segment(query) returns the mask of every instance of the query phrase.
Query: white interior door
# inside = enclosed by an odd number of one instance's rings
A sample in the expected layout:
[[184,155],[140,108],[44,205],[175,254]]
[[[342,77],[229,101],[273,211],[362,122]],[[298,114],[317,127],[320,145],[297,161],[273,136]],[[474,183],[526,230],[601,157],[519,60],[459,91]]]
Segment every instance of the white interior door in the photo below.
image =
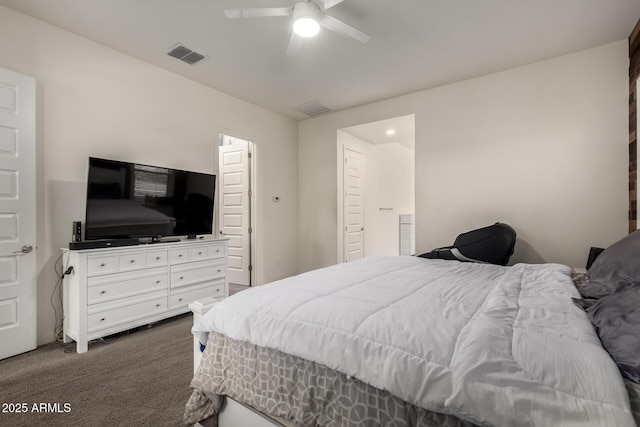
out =
[[244,140],[223,136],[219,152],[219,174],[221,178],[219,188],[219,220],[221,236],[229,239],[228,254],[228,275],[229,283],[249,286],[251,275],[250,269],[251,261],[250,235],[251,231],[250,204],[250,181],[250,143]]
[[35,82],[32,78],[0,68],[0,343],[0,359],[35,349],[37,345],[36,298],[35,230],[36,226],[35,192]]
[[344,147],[344,170],[343,177],[344,201],[343,205],[344,235],[344,252],[345,262],[350,262],[364,257],[364,215],[363,192],[364,166],[364,154],[348,147]]

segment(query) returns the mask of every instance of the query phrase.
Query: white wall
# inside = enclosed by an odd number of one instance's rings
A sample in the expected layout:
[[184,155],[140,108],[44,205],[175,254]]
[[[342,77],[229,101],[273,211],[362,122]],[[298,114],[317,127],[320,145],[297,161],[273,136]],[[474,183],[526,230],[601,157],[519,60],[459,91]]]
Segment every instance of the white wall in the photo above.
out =
[[[57,280],[53,264],[70,239],[72,220],[84,220],[87,157],[91,156],[104,157],[211,173],[217,172],[217,133],[223,132],[245,137],[256,143],[258,162],[258,190],[257,281],[262,283],[297,272],[297,230],[292,224],[297,224],[297,126],[294,121],[92,42],[0,6],[0,67],[32,76],[37,80],[37,192],[38,344],[53,340],[54,316],[51,298],[60,314],[59,298],[52,296]],[[277,204],[270,200],[275,193],[282,198]]]
[[302,271],[333,264],[336,258],[336,191],[331,183],[336,175],[335,142],[337,128],[415,113],[416,127],[416,252],[422,252],[452,243],[457,234],[498,221],[507,222],[517,230],[519,239],[511,262],[559,262],[574,266],[584,266],[590,246],[607,246],[627,233],[628,52],[626,39],[611,44],[479,78],[416,93],[301,122],[299,126],[299,264]]

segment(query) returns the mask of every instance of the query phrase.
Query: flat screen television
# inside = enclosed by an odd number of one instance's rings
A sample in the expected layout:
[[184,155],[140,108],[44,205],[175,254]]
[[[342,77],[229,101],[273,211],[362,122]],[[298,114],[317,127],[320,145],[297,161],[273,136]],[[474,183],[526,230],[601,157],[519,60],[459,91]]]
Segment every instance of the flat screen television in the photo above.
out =
[[150,238],[156,241],[165,236],[187,236],[211,234],[213,227],[213,213],[216,175],[90,157],[88,171],[85,228],[85,240],[129,238]]

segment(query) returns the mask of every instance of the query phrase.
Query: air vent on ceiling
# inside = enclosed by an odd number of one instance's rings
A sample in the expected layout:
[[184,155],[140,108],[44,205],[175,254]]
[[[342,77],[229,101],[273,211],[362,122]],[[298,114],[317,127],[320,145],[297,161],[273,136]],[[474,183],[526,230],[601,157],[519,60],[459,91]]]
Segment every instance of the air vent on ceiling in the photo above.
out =
[[176,45],[168,54],[168,55],[181,60],[187,63],[192,65],[206,58],[205,56],[181,45]]
[[329,113],[333,111],[327,107],[321,104],[316,101],[313,101],[296,107],[296,111],[298,111],[311,117],[315,117]]

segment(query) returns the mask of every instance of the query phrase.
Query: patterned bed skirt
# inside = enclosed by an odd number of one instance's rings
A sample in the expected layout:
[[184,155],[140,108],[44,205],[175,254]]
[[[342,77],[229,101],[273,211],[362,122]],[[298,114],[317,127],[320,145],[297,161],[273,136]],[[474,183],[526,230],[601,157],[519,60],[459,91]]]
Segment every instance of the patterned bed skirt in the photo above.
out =
[[298,426],[396,426],[400,427],[423,426],[467,427],[473,425],[450,415],[431,412],[408,403],[384,390],[380,390],[351,377],[316,363],[277,351],[234,340],[217,333],[211,333],[198,370],[190,384],[194,390],[185,408],[184,424],[192,424],[217,414],[222,402],[222,396],[228,396],[274,418],[288,420]]

